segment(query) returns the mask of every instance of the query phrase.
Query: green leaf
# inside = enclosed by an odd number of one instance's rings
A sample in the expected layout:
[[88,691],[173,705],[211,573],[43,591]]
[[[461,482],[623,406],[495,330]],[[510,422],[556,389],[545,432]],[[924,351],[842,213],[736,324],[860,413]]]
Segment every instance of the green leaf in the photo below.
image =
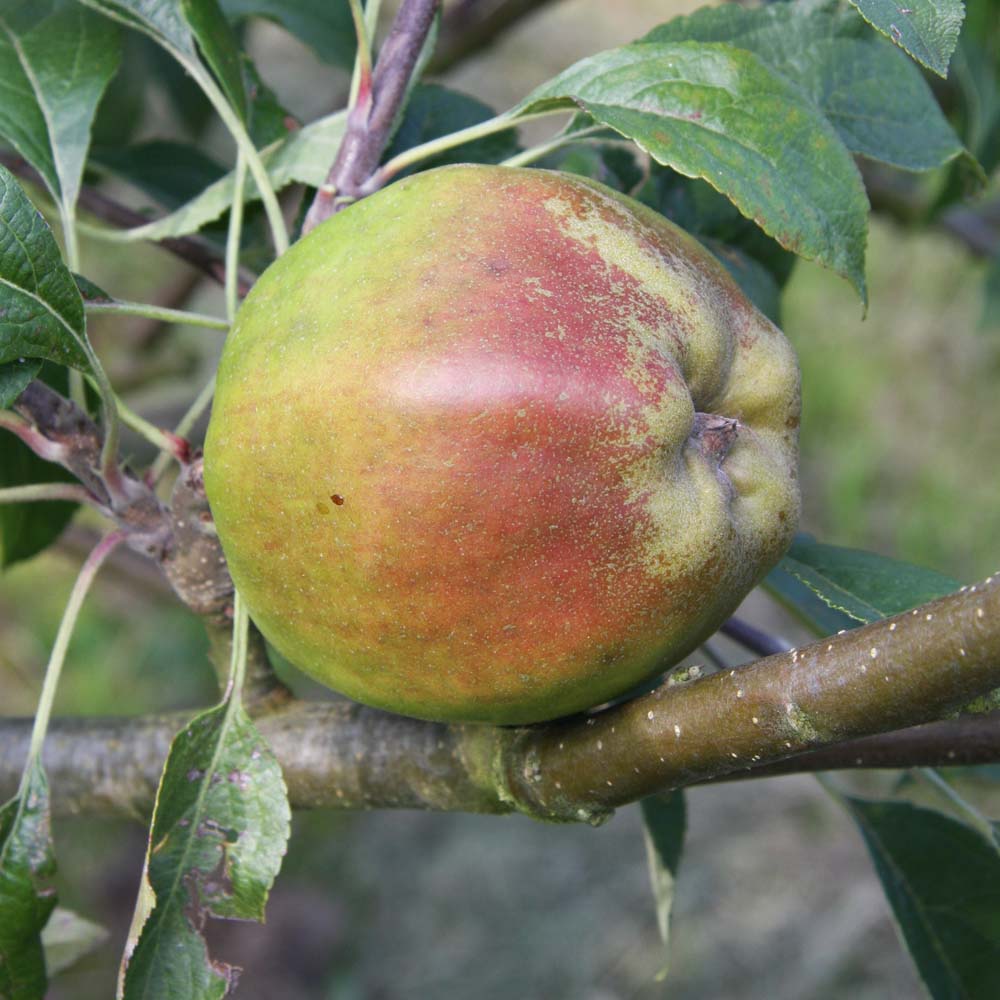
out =
[[908,0],[903,7],[895,0],[850,0],[867,21],[925,66],[942,77],[947,76],[949,62],[956,45],[964,15],[963,0]]
[[79,0],[83,4],[148,35],[182,60],[197,60],[198,56],[194,38],[181,5],[177,0]]
[[994,845],[968,826],[942,814],[904,802],[870,801],[849,796],[840,796],[862,833],[905,943],[931,996],[937,1000],[1000,997],[1000,855]]
[[[953,592],[958,586],[957,581],[934,571],[865,551],[822,544],[807,535],[799,534],[778,567],[767,579],[767,584],[824,634],[876,621]],[[804,588],[809,599],[793,587],[788,587],[786,578],[790,578]]]
[[1000,6],[992,0],[973,0],[967,4],[968,16],[952,61],[949,82],[956,90],[954,114],[960,136],[988,173],[1000,163]]
[[121,50],[119,31],[72,0],[14,0],[4,5],[0,18],[0,133],[38,170],[67,219],[72,219],[90,139],[90,131],[101,97],[119,65]]
[[332,3],[328,0],[221,0],[222,9],[231,21],[253,16],[260,16],[276,22],[313,49],[322,60],[348,69],[352,67],[356,48],[355,33],[348,3],[344,0]]
[[[294,181],[316,187],[323,182],[337,152],[346,125],[346,112],[341,111],[313,122],[262,151],[261,157],[276,192]],[[104,238],[111,241],[155,240],[192,233],[218,218],[230,208],[234,189],[234,174],[230,172],[172,213],[151,223],[131,230],[105,232]],[[245,200],[250,201],[258,197],[252,178],[248,176],[246,180]]]
[[[402,121],[382,158],[384,162],[413,147],[493,118],[496,112],[488,105],[466,94],[435,84],[419,84],[414,87]],[[516,136],[510,129],[453,148],[420,163],[419,170],[425,170],[451,163],[469,162],[484,163],[498,163],[519,151]],[[399,178],[413,171],[400,171]]]
[[289,833],[290,813],[279,765],[243,708],[228,702],[197,717],[174,739],[164,770],[156,802],[143,881],[145,887],[130,938],[136,945],[126,957],[123,997],[152,1000],[183,997],[192,1000],[224,996],[239,970],[210,958],[202,930],[207,917],[262,920],[267,896],[281,863]]
[[704,178],[789,251],[823,263],[849,279],[864,299],[865,295],[864,262],[868,204],[861,178],[847,148],[814,104],[752,53],[722,44],[682,43],[637,43],[584,59],[532,93],[511,113],[522,115],[538,111],[577,107],[634,141],[659,162],[686,176]]
[[0,165],[0,364],[24,358],[42,358],[89,372],[91,368],[89,360],[90,349],[86,340],[83,304],[71,274],[64,264],[52,232],[8,170]]
[[[168,211],[176,209],[198,196],[213,184],[226,176],[226,170],[192,145],[168,140],[154,140],[149,142],[109,149],[95,150],[91,158],[91,166],[102,174],[126,181],[147,195]],[[270,262],[268,231],[263,212],[258,203],[245,211],[240,244],[245,248],[256,247],[262,249],[261,267]],[[206,241],[224,254],[228,231],[229,204],[218,218],[206,223],[201,230]],[[245,260],[252,268],[258,263]]]
[[[665,794],[647,797],[640,802],[644,825],[644,838],[661,939],[666,947],[669,943],[670,922],[676,878],[681,856],[686,829],[686,806],[683,790],[676,790]],[[667,961],[657,977],[661,979],[667,974]]]
[[[27,560],[46,548],[57,539],[73,516],[78,505],[69,502],[45,500],[28,502],[0,504],[0,569],[6,569],[15,563]],[[12,434],[0,432],[0,488],[38,483],[73,481],[73,477],[60,466],[40,458]]]
[[964,148],[945,118],[919,69],[900,50],[869,30],[859,16],[840,7],[779,2],[752,9],[731,4],[702,9],[689,16],[677,18],[652,30],[642,41],[661,42],[695,41],[728,43],[757,54],[766,64],[802,89],[824,113],[850,151],[908,170],[928,170],[962,155]]
[[286,137],[289,132],[298,128],[298,123],[281,104],[274,93],[261,78],[255,66],[248,56],[242,54],[243,71],[248,93],[249,108],[248,115],[248,127],[255,146],[261,149]]
[[233,31],[216,0],[181,0],[181,7],[204,58],[212,70],[230,104],[243,120],[247,121],[248,105],[246,91],[244,87],[242,62],[239,44]]
[[41,933],[56,904],[56,894],[50,883],[55,871],[55,862],[51,840],[48,784],[40,763],[35,759],[30,764],[18,796],[0,807],[0,995],[7,1000],[40,1000],[45,996],[46,972]]
[[[18,562],[27,560],[46,548],[59,537],[78,508],[77,504],[64,501],[35,501],[11,504],[0,504],[0,570]],[[11,433],[0,433],[0,488],[38,483],[75,481],[73,476],[61,466],[40,458]],[[43,362],[38,374],[41,379],[64,395],[68,392],[68,369]]]
[[226,169],[192,144],[170,140],[152,140],[132,145],[93,149],[90,166],[103,175],[109,174],[133,185],[166,209],[173,209],[194,198],[226,174]]
[[47,971],[51,977],[70,967],[83,957],[102,945],[108,939],[108,931],[103,927],[68,909],[56,907],[42,932],[41,937]]
[[20,359],[0,364],[0,409],[10,408],[29,383],[35,378],[41,368],[42,362],[38,359]]

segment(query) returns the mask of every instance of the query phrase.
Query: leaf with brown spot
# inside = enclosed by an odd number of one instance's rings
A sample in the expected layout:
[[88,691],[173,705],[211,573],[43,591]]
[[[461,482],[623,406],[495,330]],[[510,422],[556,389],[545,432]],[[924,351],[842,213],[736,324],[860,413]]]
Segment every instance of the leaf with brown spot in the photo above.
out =
[[195,718],[174,740],[162,777],[150,835],[143,886],[124,962],[123,997],[204,999],[225,997],[233,988],[240,970],[210,957],[202,932],[209,917],[262,920],[267,896],[281,864],[289,832],[290,814],[286,791],[278,763],[242,707],[228,702]]

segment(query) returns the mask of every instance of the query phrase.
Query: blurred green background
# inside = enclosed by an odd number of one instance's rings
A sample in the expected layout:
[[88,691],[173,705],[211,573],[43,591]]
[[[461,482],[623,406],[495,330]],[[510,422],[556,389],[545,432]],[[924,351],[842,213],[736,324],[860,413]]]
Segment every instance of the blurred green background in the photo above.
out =
[[[221,957],[248,967],[238,996],[248,998],[588,998],[911,998],[921,992],[893,933],[886,905],[854,828],[810,778],[785,778],[695,790],[689,795],[690,832],[678,893],[670,976],[665,984],[653,979],[663,963],[648,885],[638,816],[631,808],[598,830],[539,826],[526,820],[399,813],[297,815],[289,853],[264,926],[213,926],[210,936]],[[867,548],[929,566],[968,582],[997,568],[1000,531],[998,489],[1000,316],[983,326],[983,266],[942,233],[916,233],[876,220],[870,237],[868,316],[845,283],[814,265],[799,264],[784,297],[784,328],[801,355],[804,407],[802,434],[805,528],[826,541]],[[108,568],[90,599],[72,644],[56,711],[79,714],[125,713],[208,704],[215,695],[200,625],[131,560]],[[454,68],[444,80],[503,108],[577,57],[629,40],[695,3],[566,1],[542,6],[485,54]],[[56,824],[62,902],[109,926],[110,941],[54,984],[52,997],[85,999],[111,996],[115,968],[134,900],[145,843],[140,825],[89,819]],[[0,577],[0,702],[9,714],[32,714],[50,646],[91,525],[82,517],[55,550]],[[101,323],[94,336],[116,382],[136,409],[165,424],[205,381],[219,349],[218,336],[205,330],[157,331],[115,320]],[[156,249],[114,249],[86,242],[83,271],[114,294],[222,313],[221,294]],[[251,32],[251,51],[287,106],[305,119],[326,110],[345,80],[288,35],[261,24]],[[756,594],[747,612],[794,636],[794,626]]]

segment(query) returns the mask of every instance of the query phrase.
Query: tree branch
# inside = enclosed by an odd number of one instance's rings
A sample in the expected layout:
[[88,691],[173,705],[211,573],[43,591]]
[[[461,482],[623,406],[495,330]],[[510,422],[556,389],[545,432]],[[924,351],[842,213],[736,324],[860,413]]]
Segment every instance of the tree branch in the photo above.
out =
[[403,0],[388,36],[379,54],[370,83],[370,94],[363,84],[348,118],[346,131],[326,181],[318,190],[302,226],[305,234],[351,201],[361,196],[364,184],[375,171],[390,137],[393,124],[405,98],[411,77],[433,22],[440,0]]
[[[257,719],[283,766],[293,805],[356,808],[408,807],[499,813],[517,810],[547,820],[599,822],[615,808],[657,791],[705,782],[844,766],[865,767],[966,764],[1000,760],[1000,713],[879,736],[875,734],[925,723],[1000,685],[1000,575],[916,610],[736,669],[677,684],[666,683],[651,693],[596,714],[525,728],[433,724],[399,717],[350,703],[287,702]],[[62,812],[109,812],[132,815],[147,813],[170,739],[185,719],[178,715],[116,720],[66,719],[53,721],[44,761],[51,778],[56,809]],[[12,789],[23,763],[29,720],[0,722],[0,796]]]
[[120,526],[130,547],[156,558],[161,556],[169,541],[165,511],[150,487],[127,472],[121,472],[113,490],[106,479],[102,460],[103,436],[99,428],[83,410],[37,379],[28,385],[15,402],[13,410],[29,424],[30,433],[18,435],[44,458],[59,463],[76,477],[97,505],[104,509]]

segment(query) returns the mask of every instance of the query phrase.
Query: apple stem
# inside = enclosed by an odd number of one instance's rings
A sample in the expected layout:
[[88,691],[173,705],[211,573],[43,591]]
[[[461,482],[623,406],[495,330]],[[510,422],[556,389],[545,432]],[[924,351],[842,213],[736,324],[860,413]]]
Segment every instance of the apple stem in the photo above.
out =
[[336,157],[324,183],[319,187],[302,227],[303,235],[353,201],[363,196],[363,185],[376,170],[408,94],[413,76],[420,70],[420,58],[441,0],[403,0],[371,74],[371,94],[362,94],[348,118],[347,127]]

